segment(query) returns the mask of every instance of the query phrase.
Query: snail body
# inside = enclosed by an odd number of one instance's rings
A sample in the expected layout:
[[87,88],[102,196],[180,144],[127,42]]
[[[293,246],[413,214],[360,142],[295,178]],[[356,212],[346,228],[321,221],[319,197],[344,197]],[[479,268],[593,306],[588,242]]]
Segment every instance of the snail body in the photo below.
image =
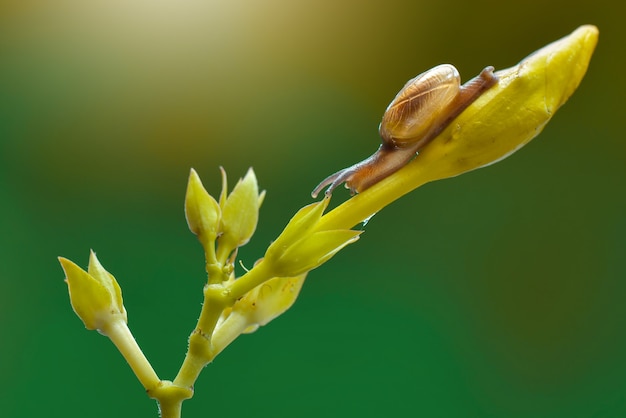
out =
[[483,69],[479,75],[461,86],[460,75],[453,65],[443,64],[426,71],[407,82],[386,109],[379,127],[379,133],[382,139],[382,143],[377,151],[365,160],[337,172],[324,179],[312,192],[314,199],[327,186],[326,195],[330,195],[335,188],[345,182],[352,194],[363,191],[402,168],[427,144],[455,119],[462,111],[499,80],[493,72],[494,68],[490,66]]

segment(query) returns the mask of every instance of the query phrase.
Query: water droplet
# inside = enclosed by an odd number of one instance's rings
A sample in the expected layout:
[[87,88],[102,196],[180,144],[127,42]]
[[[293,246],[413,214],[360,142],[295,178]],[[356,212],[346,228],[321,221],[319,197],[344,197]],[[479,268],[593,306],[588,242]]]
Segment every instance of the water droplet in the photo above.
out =
[[364,228],[376,213],[374,213],[362,221],[363,225]]

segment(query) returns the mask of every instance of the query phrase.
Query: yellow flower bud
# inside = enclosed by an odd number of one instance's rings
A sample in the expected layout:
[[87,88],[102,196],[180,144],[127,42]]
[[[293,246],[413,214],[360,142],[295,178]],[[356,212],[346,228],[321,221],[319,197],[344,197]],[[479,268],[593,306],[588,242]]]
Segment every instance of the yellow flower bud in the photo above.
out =
[[303,208],[292,218],[279,237],[271,244],[266,253],[263,262],[271,265],[270,270],[277,276],[283,277],[288,276],[297,276],[307,272],[319,266],[328,260],[344,247],[356,241],[362,232],[348,229],[320,230],[314,230],[329,202],[329,196],[321,201],[314,203]]
[[322,201],[313,203],[302,208],[293,216],[278,238],[268,247],[265,256],[266,259],[271,259],[279,257],[288,247],[292,245],[298,240],[307,235],[320,219],[330,201],[330,197],[326,196]]
[[258,219],[259,208],[264,196],[264,192],[259,195],[257,180],[253,170],[250,168],[244,178],[239,181],[231,193],[226,199],[224,190],[219,202],[223,202],[221,224],[221,235],[218,240],[218,248],[219,254],[225,255],[230,253],[233,250],[247,243],[255,231]]
[[349,230],[331,230],[312,233],[305,238],[298,241],[284,251],[279,258],[275,259],[273,264],[276,272],[281,275],[298,275],[307,272],[316,268],[330,259],[338,252],[346,246],[358,240],[359,236],[363,231]]
[[318,224],[317,229],[349,228],[365,220],[396,199],[428,182],[454,176],[495,163],[512,154],[538,135],[559,107],[565,103],[580,83],[585,74],[598,39],[598,29],[590,24],[580,27],[569,35],[537,51],[521,61],[518,65],[495,73],[500,80],[469,106],[437,137],[424,147],[414,159],[403,168],[326,214]]
[[113,275],[107,272],[99,262],[93,250],[90,255],[89,267],[87,272],[69,260],[62,257],[58,258],[65,273],[69,291],[71,304],[74,311],[84,323],[87,329],[94,329],[101,330],[112,322],[119,321],[127,322],[127,315],[123,303],[121,290]]
[[206,246],[208,242],[214,241],[218,235],[221,213],[220,207],[216,200],[207,192],[195,170],[192,169],[189,177],[185,200],[185,211],[187,222],[191,231],[198,237],[202,244]]
[[546,46],[521,61],[518,65],[495,73],[499,78],[499,82],[462,113],[441,135],[425,148],[412,163],[414,173],[420,165],[419,171],[428,171],[427,176],[432,180],[450,177],[500,161],[516,151],[540,133],[559,107],[564,104],[579,85],[586,71],[598,38],[597,27],[587,25],[579,28],[568,36]]

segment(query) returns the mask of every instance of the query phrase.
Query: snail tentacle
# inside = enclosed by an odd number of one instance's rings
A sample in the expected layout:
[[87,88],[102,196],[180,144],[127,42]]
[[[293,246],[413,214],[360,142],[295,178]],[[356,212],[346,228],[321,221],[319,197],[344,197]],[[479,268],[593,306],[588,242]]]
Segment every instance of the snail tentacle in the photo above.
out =
[[317,185],[315,189],[312,191],[311,196],[316,199],[320,192],[327,186],[329,186],[325,192],[325,195],[329,196],[336,187],[345,182],[349,181],[352,176],[359,168],[363,162],[362,162],[341,170],[329,176]]

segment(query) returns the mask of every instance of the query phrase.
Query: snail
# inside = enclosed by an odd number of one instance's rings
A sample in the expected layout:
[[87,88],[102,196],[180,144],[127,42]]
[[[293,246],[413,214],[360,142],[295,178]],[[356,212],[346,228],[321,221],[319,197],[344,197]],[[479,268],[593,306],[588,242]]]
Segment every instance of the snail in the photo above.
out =
[[314,199],[328,185],[325,195],[330,195],[335,188],[345,182],[352,194],[361,192],[397,171],[408,163],[421,149],[438,135],[445,128],[466,108],[488,89],[498,82],[498,78],[493,72],[494,68],[490,66],[483,69],[480,74],[464,84],[460,86],[460,75],[454,66],[444,63],[429,70],[408,81],[388,106],[379,125],[379,133],[382,139],[382,143],[377,151],[365,160],[337,172],[324,179],[311,193]]

